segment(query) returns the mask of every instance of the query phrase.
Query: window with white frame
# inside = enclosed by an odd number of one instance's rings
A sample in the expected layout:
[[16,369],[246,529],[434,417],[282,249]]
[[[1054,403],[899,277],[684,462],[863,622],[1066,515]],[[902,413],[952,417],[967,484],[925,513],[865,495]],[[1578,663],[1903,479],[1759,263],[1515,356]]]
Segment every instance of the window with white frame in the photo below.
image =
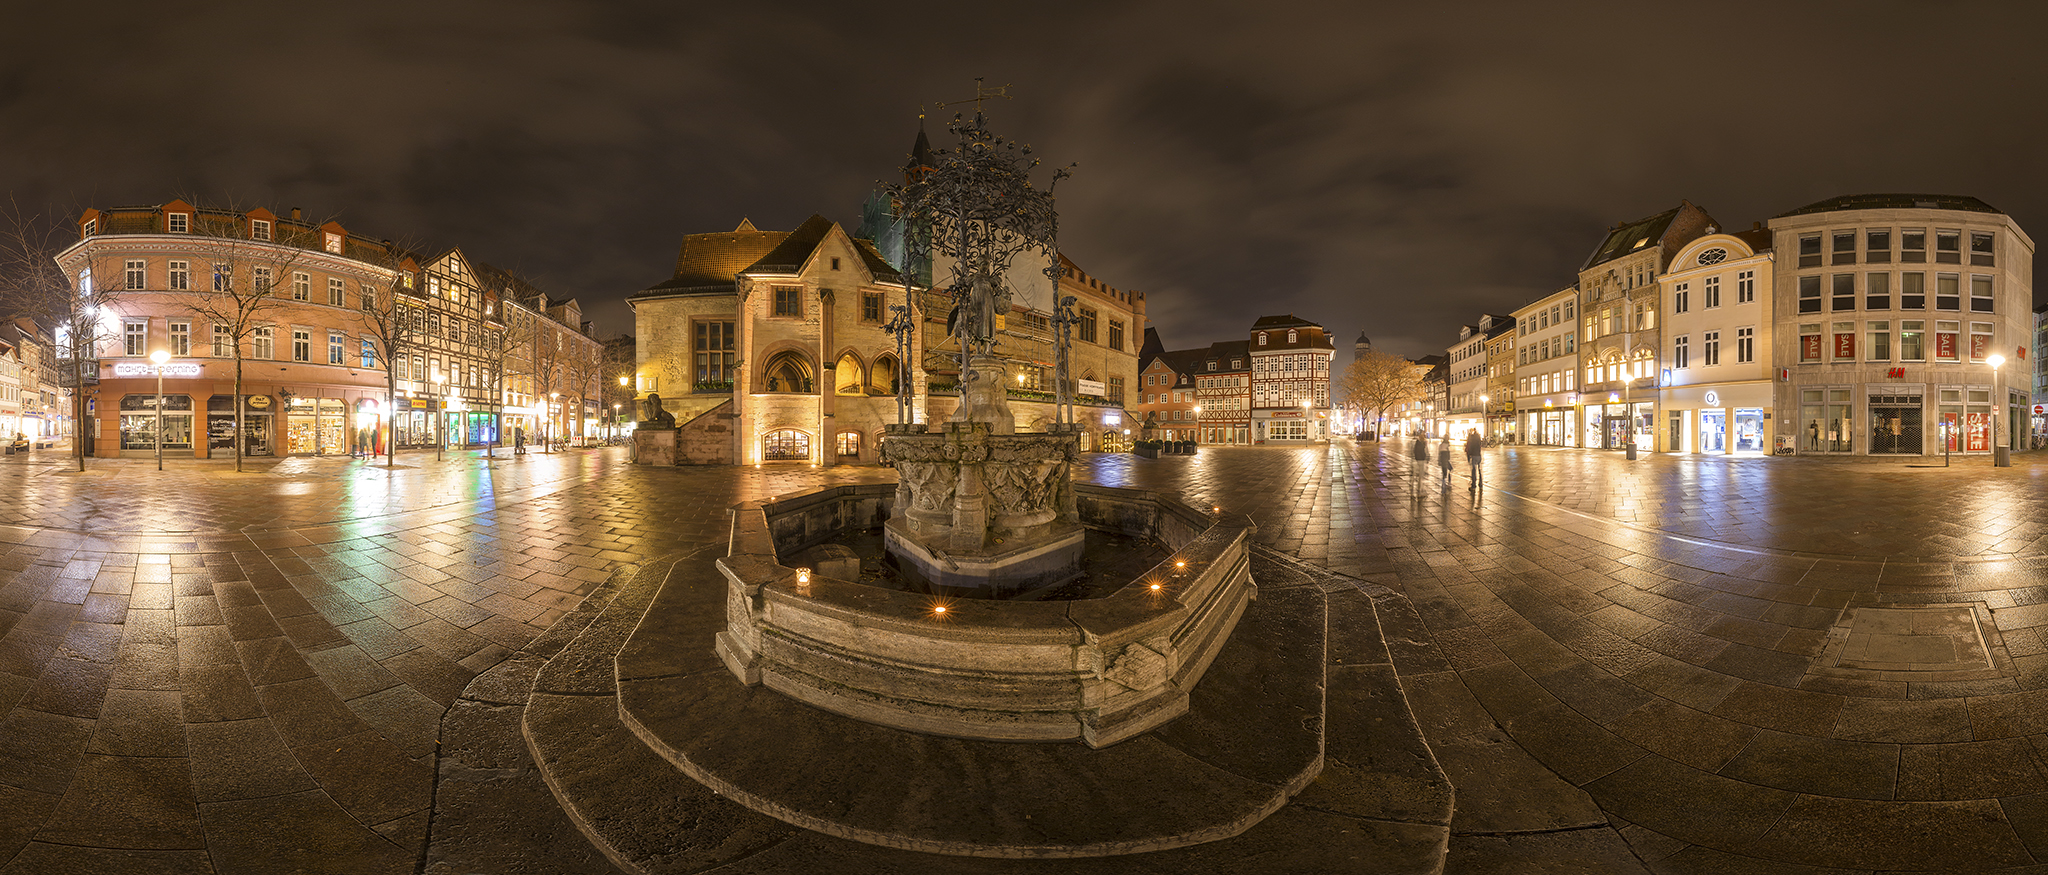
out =
[[1985,275],[1972,275],[1970,291],[1970,312],[1985,313],[1994,312],[1995,304],[1993,294],[1993,281],[1991,276]]
[[368,337],[361,337],[360,366],[367,369],[376,367],[377,360],[375,343],[373,339]]
[[1876,362],[1891,361],[1892,351],[1890,321],[1870,321],[1866,326],[1865,357],[1867,361]]
[[1755,331],[1754,327],[1741,327],[1736,329],[1737,357],[1737,363],[1750,363],[1754,361]]
[[233,338],[227,325],[214,324],[212,330],[211,356],[218,358],[226,358],[232,355]]
[[129,319],[123,321],[124,356],[139,357],[147,354],[146,343],[148,324],[146,320]]
[[1673,341],[1672,365],[1674,369],[1687,369],[1689,360],[1689,335],[1677,335]]
[[232,290],[233,285],[232,266],[225,263],[215,263],[213,267],[213,292],[228,292]]
[[1721,291],[1720,287],[1721,277],[1715,277],[1709,277],[1704,280],[1703,295],[1704,299],[1703,304],[1704,308],[1711,309],[1721,307]]
[[292,299],[296,301],[309,302],[311,284],[309,275],[303,272],[293,272]]
[[1720,331],[1705,331],[1702,338],[1703,366],[1718,366]]
[[1675,315],[1689,312],[1689,283],[1678,283],[1673,288],[1672,309]]
[[325,245],[325,250],[330,253],[335,254],[341,254],[343,250],[343,239],[341,235],[329,232],[324,235]]
[[1737,277],[1737,304],[1753,303],[1755,299],[1755,271],[1739,271]]
[[339,307],[344,305],[345,291],[345,284],[342,279],[330,277],[327,282],[328,292],[328,305]]
[[310,344],[311,333],[309,329],[295,328],[292,331],[292,361],[307,362],[311,361]]
[[342,334],[330,332],[329,337],[329,355],[328,360],[329,364],[339,365],[345,363],[346,337]]
[[274,278],[272,269],[268,267],[255,267],[252,272],[255,291],[260,294],[267,294],[273,288]]
[[187,233],[189,229],[190,214],[179,212],[167,213],[167,228],[170,233]]
[[181,357],[190,355],[190,343],[191,323],[187,321],[173,321],[168,323],[169,351],[171,355]]
[[251,238],[257,240],[271,240],[272,223],[267,220],[251,220]]
[[267,326],[260,326],[252,330],[251,353],[251,358],[261,360],[271,360],[275,358],[274,339],[274,328]]
[[130,290],[141,290],[146,288],[146,261],[139,259],[127,259],[125,263],[125,287]]
[[168,262],[168,289],[176,291],[185,291],[190,290],[190,267],[188,261],[180,260],[173,260]]

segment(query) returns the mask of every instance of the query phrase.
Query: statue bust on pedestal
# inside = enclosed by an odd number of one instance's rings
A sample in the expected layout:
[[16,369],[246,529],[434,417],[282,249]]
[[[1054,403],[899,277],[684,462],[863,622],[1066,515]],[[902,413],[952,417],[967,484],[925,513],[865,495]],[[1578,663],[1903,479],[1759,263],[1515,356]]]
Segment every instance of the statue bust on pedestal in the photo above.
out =
[[651,393],[643,403],[643,415],[637,427],[642,429],[657,428],[673,429],[677,426],[674,415],[666,411],[658,393]]

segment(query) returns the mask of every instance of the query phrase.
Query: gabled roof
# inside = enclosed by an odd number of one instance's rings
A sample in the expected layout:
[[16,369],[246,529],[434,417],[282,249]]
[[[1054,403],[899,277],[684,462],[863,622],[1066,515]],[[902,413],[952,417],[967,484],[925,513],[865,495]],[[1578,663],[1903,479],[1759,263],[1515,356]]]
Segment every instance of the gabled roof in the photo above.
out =
[[1626,255],[1662,238],[1672,221],[1679,214],[1679,207],[1658,214],[1621,225],[1611,230],[1600,245],[1583,265],[1581,270]]
[[778,245],[738,273],[793,274],[800,272],[803,266],[833,228],[833,223],[820,215],[814,213],[793,231],[788,233]]
[[1193,349],[1166,351],[1158,351],[1140,358],[1140,372],[1150,369],[1155,361],[1164,363],[1167,368],[1177,374],[1185,375],[1200,372],[1202,363],[1212,357],[1211,347],[1202,347]]
[[1298,318],[1291,314],[1260,317],[1252,326],[1253,330],[1278,328],[1301,327],[1309,327],[1322,328],[1321,324]]

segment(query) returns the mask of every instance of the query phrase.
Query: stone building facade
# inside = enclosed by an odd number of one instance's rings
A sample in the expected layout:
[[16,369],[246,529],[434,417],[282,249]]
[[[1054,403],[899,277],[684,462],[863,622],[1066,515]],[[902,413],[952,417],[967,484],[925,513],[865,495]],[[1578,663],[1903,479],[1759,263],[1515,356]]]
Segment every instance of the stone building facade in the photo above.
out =
[[1581,420],[1578,409],[1578,288],[1569,287],[1534,300],[1513,312],[1517,336],[1513,375],[1517,386],[1519,443],[1549,446],[1580,446]]
[[[1796,453],[1887,454],[1989,453],[2026,429],[2029,369],[2025,358],[2032,336],[2032,240],[2010,217],[1975,197],[1919,194],[1873,194],[1836,197],[1781,214],[1768,222],[1776,254],[1772,320],[1780,327],[1771,344],[1776,365],[1774,439]],[[1993,356],[2005,363],[1994,371]]]
[[1653,450],[1660,341],[1657,282],[1680,247],[1715,229],[1713,219],[1701,208],[1684,200],[1677,208],[1612,228],[1579,271],[1580,308],[1583,330],[1580,338],[1582,446],[1621,450],[1631,441],[1640,449]]
[[1773,300],[1773,255],[1770,232],[1759,228],[1751,231],[1707,234],[1681,247],[1657,281],[1664,324],[1658,399],[1661,412],[1655,443],[1660,451],[1715,454],[1758,454],[1770,452],[1771,425],[1777,413],[1772,382]]

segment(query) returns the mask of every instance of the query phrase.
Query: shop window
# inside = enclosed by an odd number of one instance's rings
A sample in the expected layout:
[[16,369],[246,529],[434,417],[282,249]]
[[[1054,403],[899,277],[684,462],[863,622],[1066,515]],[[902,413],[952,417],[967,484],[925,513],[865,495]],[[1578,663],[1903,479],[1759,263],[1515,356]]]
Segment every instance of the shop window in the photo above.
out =
[[1957,264],[1961,263],[1960,240],[1960,230],[1937,230],[1935,234],[1936,240],[1936,262],[1946,264]]
[[1995,266],[1994,247],[1994,234],[1986,232],[1972,232],[1970,236],[1971,256],[1970,264],[1977,266]]
[[1925,360],[1925,340],[1924,321],[1908,320],[1900,322],[1899,345],[1899,360],[1903,362],[1917,362]]
[[1900,232],[1900,262],[1905,263],[1926,263],[1926,233],[1924,229],[1905,229]]
[[1854,274],[1836,274],[1831,276],[1831,310],[1838,312],[1848,311],[1856,309]]
[[1916,272],[1901,273],[1900,294],[1900,308],[1907,310],[1926,310],[1925,274]]
[[1808,234],[1799,236],[1798,245],[1798,264],[1799,268],[1818,267],[1822,265],[1822,239],[1820,234]]
[[810,457],[810,438],[806,433],[793,429],[782,429],[769,432],[764,438],[763,457],[764,461],[808,461]]
[[1866,275],[1865,292],[1865,308],[1871,310],[1887,310],[1891,308],[1890,273],[1871,273]]
[[1874,321],[1867,324],[1866,345],[1866,360],[1874,362],[1890,361],[1891,357],[1891,334],[1889,321]]
[[1799,325],[1800,337],[1800,345],[1799,360],[1803,363],[1814,363],[1822,360],[1822,350],[1821,327],[1819,323],[1803,323]]

